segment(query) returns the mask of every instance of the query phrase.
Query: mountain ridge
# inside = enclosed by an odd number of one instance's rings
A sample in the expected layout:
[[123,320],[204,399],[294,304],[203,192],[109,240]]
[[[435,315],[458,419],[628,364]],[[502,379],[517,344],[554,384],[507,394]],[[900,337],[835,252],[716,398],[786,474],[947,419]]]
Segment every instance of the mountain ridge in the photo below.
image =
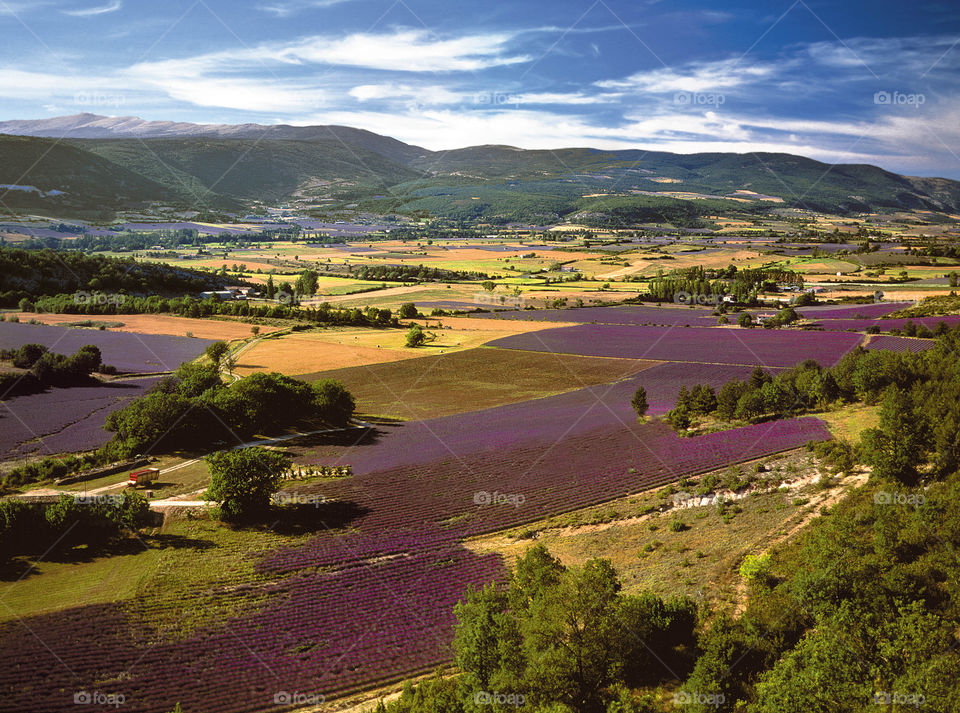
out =
[[[362,129],[333,125],[196,124],[84,113],[47,119],[0,121],[0,184],[31,184],[40,192],[30,195],[8,189],[2,203],[15,210],[18,204],[62,205],[64,209],[117,209],[154,202],[233,211],[259,203],[296,201],[319,210],[417,214],[468,220],[552,222],[579,215],[609,217],[613,211],[618,222],[668,221],[680,214],[691,217],[712,210],[770,208],[770,200],[780,200],[789,207],[846,214],[895,210],[920,210],[949,213],[960,212],[960,182],[945,178],[903,176],[869,164],[829,164],[789,153],[675,153],[637,149],[606,150],[584,147],[539,150],[488,144],[436,152]],[[29,181],[15,167],[29,167]],[[100,183],[85,188],[83,176]],[[51,143],[58,149],[47,155]],[[766,198],[751,198],[747,191]]]

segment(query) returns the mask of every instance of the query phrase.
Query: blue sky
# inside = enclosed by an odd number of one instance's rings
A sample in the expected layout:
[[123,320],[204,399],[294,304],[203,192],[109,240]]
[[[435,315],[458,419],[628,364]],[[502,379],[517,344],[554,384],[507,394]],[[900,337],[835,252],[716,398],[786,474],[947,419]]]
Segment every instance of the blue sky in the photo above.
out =
[[505,3],[422,0],[164,0],[0,0],[0,119],[44,118],[81,112],[209,123],[341,124],[361,127],[435,150],[492,143],[534,148],[581,146],[677,151],[785,151],[832,162],[874,163],[905,174],[960,176],[960,2],[817,1],[716,3],[661,0],[555,0]]

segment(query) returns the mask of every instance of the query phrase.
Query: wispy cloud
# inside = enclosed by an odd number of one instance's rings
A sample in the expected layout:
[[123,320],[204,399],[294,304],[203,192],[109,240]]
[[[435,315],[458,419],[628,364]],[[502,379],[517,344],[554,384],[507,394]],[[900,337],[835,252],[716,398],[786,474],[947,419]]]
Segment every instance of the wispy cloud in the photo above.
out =
[[354,0],[288,0],[278,2],[266,3],[255,6],[258,10],[269,13],[281,18],[285,18],[307,9],[324,8],[352,1]]
[[786,61],[775,63],[746,63],[734,58],[714,61],[690,63],[680,68],[662,68],[636,73],[622,79],[603,80],[596,83],[597,87],[655,93],[716,91],[754,83],[781,75],[797,65],[795,61]]
[[123,5],[122,0],[115,0],[105,5],[69,10],[60,10],[63,14],[75,17],[88,17],[102,15],[115,12],[121,9]]
[[169,73],[194,75],[272,70],[283,67],[308,69],[312,65],[346,67],[395,72],[425,73],[470,72],[529,61],[529,56],[511,54],[506,46],[516,36],[512,33],[484,33],[447,37],[438,37],[424,30],[400,28],[384,33],[357,33],[341,36],[315,35],[288,42],[266,44],[186,57],[138,64],[133,68],[141,75],[153,72],[160,78]]

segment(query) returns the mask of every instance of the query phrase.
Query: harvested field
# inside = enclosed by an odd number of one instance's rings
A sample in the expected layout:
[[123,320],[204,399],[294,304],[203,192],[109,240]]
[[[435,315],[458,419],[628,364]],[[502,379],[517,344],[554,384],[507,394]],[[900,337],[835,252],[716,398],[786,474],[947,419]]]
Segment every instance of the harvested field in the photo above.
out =
[[[185,336],[189,333],[195,338],[227,341],[251,337],[251,324],[235,321],[208,319],[198,319],[168,315],[113,315],[99,316],[21,313],[19,317],[22,323],[31,318],[48,325],[62,325],[86,321],[123,322],[123,327],[110,327],[108,331],[160,335]],[[277,331],[279,327],[259,325],[260,334],[267,334]]]
[[760,365],[767,367],[785,367],[794,365],[806,359],[814,359],[826,366],[832,365],[861,341],[861,335],[808,331],[723,328],[617,326],[605,325],[579,325],[513,336],[492,342],[490,346],[571,354],[718,364]]
[[403,350],[399,344],[392,348],[381,348],[336,342],[327,336],[314,333],[293,333],[280,338],[263,340],[241,354],[233,371],[244,377],[258,371],[277,371],[290,375],[304,374],[319,371],[411,359],[422,355],[414,349]]
[[275,339],[262,340],[241,354],[236,370],[238,374],[244,375],[258,371],[276,371],[296,375],[437,355],[478,347],[490,341],[514,334],[543,329],[550,325],[539,325],[516,321],[500,324],[466,318],[445,317],[419,321],[427,331],[437,335],[437,339],[417,348],[405,348],[406,329],[334,328],[289,334]]
[[481,348],[434,356],[303,375],[303,379],[310,381],[321,378],[341,380],[356,398],[359,413],[403,419],[428,419],[544,397],[588,386],[614,381],[649,368],[659,363],[641,360],[567,356],[563,357],[536,352]]

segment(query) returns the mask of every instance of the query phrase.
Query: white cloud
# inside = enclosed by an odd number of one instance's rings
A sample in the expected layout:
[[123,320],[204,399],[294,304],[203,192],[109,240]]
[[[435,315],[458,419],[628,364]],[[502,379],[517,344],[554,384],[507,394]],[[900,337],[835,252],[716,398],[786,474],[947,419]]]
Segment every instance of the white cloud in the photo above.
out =
[[283,2],[276,2],[257,6],[257,9],[274,15],[283,18],[287,17],[304,10],[315,8],[324,8],[352,1],[350,0],[290,0]]
[[786,63],[770,64],[753,63],[749,65],[734,58],[716,61],[692,63],[678,71],[672,68],[662,68],[636,73],[624,79],[599,81],[595,84],[602,88],[629,90],[652,93],[691,92],[706,92],[727,89],[771,79],[789,68]]
[[359,101],[383,100],[398,99],[426,105],[456,104],[464,100],[466,94],[451,91],[444,87],[434,85],[417,87],[400,84],[369,84],[355,86],[347,93]]
[[515,35],[511,33],[484,33],[445,39],[436,37],[424,30],[402,29],[389,33],[358,33],[339,38],[315,36],[279,49],[271,55],[282,61],[340,65],[391,71],[430,72],[477,71],[491,67],[526,62],[530,60],[529,56],[508,54],[506,45]]
[[621,94],[608,93],[589,95],[581,93],[546,92],[521,93],[514,95],[515,103],[533,105],[589,105],[607,103],[620,99]]
[[106,5],[78,9],[74,10],[62,10],[61,13],[75,17],[85,17],[101,15],[111,13],[122,9],[122,0],[114,0]]

